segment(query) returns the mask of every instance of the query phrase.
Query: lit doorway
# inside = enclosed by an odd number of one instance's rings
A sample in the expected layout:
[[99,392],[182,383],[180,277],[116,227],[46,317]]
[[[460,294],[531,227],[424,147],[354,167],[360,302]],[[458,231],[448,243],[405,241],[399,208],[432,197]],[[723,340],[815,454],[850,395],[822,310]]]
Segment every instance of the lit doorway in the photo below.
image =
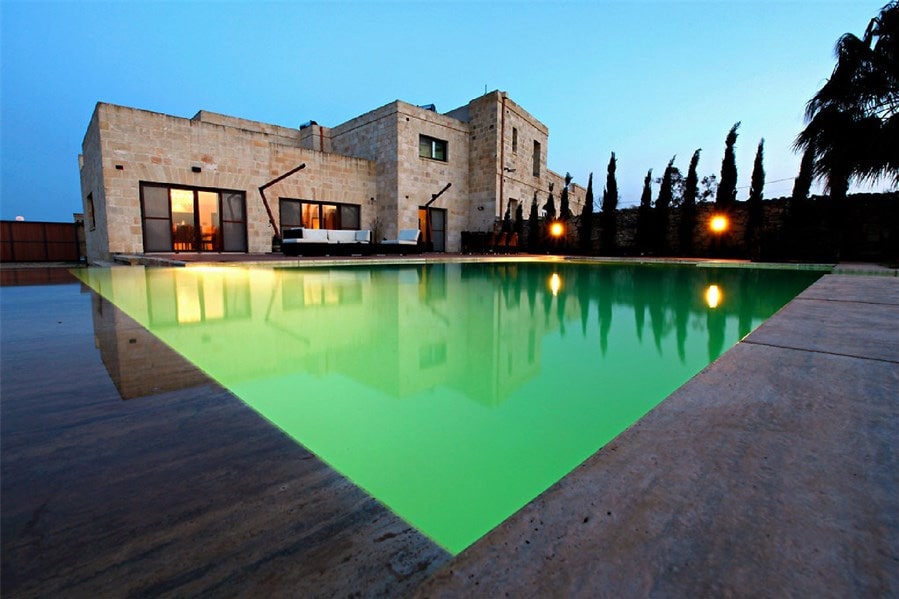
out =
[[427,251],[440,252],[446,252],[446,217],[447,213],[446,209],[419,207],[419,228],[421,232],[421,241]]

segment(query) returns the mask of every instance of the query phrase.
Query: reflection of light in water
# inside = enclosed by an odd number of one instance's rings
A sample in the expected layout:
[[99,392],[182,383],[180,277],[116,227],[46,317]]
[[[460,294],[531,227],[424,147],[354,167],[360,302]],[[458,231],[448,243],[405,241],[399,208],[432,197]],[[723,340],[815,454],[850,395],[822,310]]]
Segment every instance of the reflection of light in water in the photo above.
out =
[[712,283],[707,289],[705,295],[706,302],[709,308],[714,308],[718,307],[721,302],[723,298],[723,294],[718,286]]
[[550,278],[549,285],[550,283],[550,288],[553,294],[553,296],[557,296],[559,291],[561,288],[561,278],[557,273],[553,273]]

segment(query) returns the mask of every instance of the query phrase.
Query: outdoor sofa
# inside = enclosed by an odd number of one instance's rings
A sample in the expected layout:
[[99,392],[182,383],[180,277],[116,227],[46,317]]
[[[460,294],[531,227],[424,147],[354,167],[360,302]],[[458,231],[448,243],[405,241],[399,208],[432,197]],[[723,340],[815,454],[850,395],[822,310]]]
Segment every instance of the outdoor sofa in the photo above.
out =
[[281,243],[282,253],[288,256],[320,256],[327,255],[336,256],[419,253],[418,240],[420,233],[417,229],[401,229],[396,240],[385,240],[381,243],[371,243],[371,230],[337,230],[296,227],[285,229]]

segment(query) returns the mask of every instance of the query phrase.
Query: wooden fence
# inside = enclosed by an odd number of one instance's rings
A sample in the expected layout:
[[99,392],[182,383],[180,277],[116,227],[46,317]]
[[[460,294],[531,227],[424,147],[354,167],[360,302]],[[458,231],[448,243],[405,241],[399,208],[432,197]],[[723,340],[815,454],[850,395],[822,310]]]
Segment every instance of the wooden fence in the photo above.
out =
[[79,231],[83,225],[78,223],[0,221],[0,262],[58,262],[79,261],[81,257],[79,238]]

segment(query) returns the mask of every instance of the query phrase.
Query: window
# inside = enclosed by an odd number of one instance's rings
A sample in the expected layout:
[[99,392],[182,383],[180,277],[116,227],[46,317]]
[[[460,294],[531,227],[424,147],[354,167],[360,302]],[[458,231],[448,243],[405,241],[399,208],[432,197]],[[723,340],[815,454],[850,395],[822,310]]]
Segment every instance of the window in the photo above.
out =
[[247,226],[245,208],[245,196],[244,192],[170,186],[163,184],[140,184],[144,252],[185,251],[224,251],[247,252]]
[[283,236],[284,229],[298,227],[310,228],[360,230],[360,205],[316,202],[295,199],[281,198],[280,203],[281,231]]
[[512,152],[517,154],[518,150],[518,129],[513,126],[512,133]]
[[92,193],[89,193],[86,199],[85,206],[86,206],[87,218],[89,225],[89,230],[91,231],[95,230],[96,226],[93,197],[92,198]]
[[533,143],[533,176],[538,177],[540,176],[541,166],[541,143],[535,140]]
[[441,140],[420,134],[420,142],[419,153],[420,157],[443,161],[447,161],[447,141]]

